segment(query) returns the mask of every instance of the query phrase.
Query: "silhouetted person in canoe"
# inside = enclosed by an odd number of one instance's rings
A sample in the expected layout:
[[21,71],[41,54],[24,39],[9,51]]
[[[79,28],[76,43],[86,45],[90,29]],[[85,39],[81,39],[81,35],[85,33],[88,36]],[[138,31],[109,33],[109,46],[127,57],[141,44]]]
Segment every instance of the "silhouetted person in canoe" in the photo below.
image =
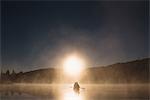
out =
[[73,89],[75,93],[78,93],[79,95],[80,91],[80,87],[77,81],[76,83],[75,81]]

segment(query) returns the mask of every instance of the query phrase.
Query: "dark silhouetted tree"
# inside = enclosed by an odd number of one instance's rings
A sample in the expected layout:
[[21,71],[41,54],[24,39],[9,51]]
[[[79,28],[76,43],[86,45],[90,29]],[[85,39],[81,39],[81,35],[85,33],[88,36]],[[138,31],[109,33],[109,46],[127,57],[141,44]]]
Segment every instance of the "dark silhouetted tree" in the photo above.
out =
[[10,71],[8,69],[6,72],[7,77],[8,76],[10,75]]
[[13,69],[12,74],[12,75],[16,75],[15,71]]

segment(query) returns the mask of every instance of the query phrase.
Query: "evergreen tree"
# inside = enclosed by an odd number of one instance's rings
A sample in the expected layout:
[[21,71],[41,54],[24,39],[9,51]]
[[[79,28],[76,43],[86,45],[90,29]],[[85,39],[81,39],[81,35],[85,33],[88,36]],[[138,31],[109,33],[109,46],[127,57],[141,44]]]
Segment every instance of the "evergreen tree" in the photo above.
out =
[[10,71],[8,69],[6,72],[6,75],[10,75]]

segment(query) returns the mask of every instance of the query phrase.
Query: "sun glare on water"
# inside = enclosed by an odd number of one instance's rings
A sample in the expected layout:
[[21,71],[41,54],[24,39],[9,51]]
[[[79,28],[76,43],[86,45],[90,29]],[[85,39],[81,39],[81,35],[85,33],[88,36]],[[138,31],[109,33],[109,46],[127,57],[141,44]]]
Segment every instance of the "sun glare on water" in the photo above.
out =
[[63,100],[83,100],[82,96],[80,95],[78,95],[72,92],[68,92],[64,94]]
[[83,71],[84,67],[84,63],[82,59],[77,56],[73,55],[74,56],[69,56],[64,62],[63,69],[64,67],[65,74],[69,75],[70,76],[74,76],[81,75],[79,74]]

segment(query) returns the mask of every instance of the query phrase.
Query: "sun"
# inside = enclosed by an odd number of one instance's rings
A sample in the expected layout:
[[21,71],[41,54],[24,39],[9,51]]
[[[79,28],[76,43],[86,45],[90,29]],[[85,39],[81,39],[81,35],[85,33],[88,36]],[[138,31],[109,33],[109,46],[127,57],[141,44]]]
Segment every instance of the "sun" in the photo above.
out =
[[65,59],[63,67],[64,69],[65,74],[69,75],[70,76],[76,76],[80,75],[84,68],[84,61],[79,57],[75,55],[71,55],[73,56],[70,56]]

